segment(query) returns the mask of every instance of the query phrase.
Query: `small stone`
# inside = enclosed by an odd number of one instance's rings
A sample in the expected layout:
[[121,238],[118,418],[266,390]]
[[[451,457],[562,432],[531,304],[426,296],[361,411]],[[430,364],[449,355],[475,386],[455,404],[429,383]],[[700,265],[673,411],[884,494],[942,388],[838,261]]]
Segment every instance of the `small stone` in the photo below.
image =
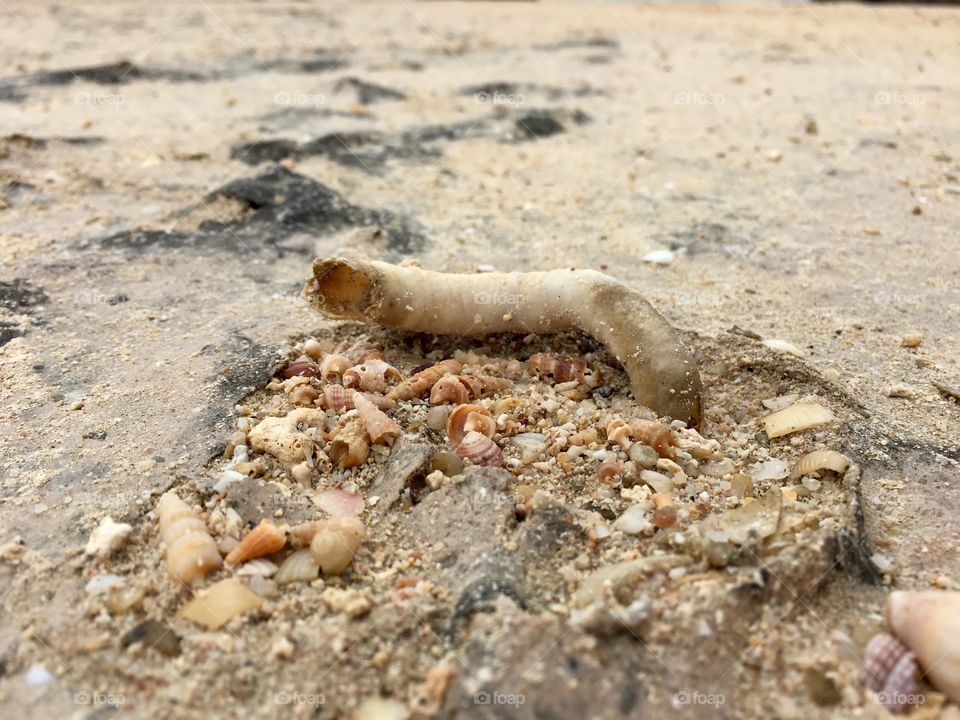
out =
[[911,399],[915,399],[918,394],[916,390],[906,385],[896,385],[887,389],[887,396],[891,398]]
[[766,159],[772,162],[778,162],[782,160],[783,156],[782,151],[775,149],[771,149],[765,154]]
[[106,559],[121,547],[133,531],[132,525],[124,523],[116,523],[109,516],[102,519],[98,527],[94,529],[85,548],[85,554],[95,556],[101,559]]
[[650,521],[647,516],[647,512],[642,505],[633,505],[617,519],[614,525],[615,529],[630,535],[636,535],[651,527]]
[[902,347],[913,348],[920,346],[922,342],[922,336],[918,334],[908,334],[903,337],[902,342]]
[[671,250],[662,249],[648,252],[640,259],[644,262],[660,265],[667,265],[672,264],[675,258],[675,254]]
[[144,651],[154,649],[168,657],[174,657],[180,655],[181,651],[180,637],[166,624],[155,620],[147,620],[134,627],[121,638],[120,647],[124,649],[136,643],[140,644]]
[[43,665],[32,665],[25,674],[26,683],[32,687],[42,687],[51,683],[55,678]]
[[320,598],[331,612],[343,613],[352,618],[358,618],[367,614],[372,606],[368,597],[363,593],[353,588],[342,588],[330,587],[323,591]]
[[271,647],[270,654],[273,658],[282,659],[287,659],[293,656],[295,648],[292,642],[287,637],[278,637],[273,643]]

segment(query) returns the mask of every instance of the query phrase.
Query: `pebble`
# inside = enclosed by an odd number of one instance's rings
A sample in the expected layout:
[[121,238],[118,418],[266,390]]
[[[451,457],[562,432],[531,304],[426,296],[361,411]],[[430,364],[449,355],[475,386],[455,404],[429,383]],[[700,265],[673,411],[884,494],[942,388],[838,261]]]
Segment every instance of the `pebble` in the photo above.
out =
[[902,342],[902,347],[913,348],[920,346],[922,342],[922,336],[918,334],[908,334],[903,337]]
[[647,510],[640,504],[632,506],[619,517],[614,524],[614,529],[619,530],[627,534],[634,535],[638,534],[651,527],[651,524],[647,516]]
[[42,687],[51,683],[55,678],[43,665],[32,665],[25,674],[26,683],[32,687]]
[[85,586],[85,592],[91,595],[97,595],[104,594],[114,589],[122,587],[126,581],[122,577],[111,574],[98,574],[91,578]]
[[640,259],[644,262],[661,265],[667,265],[672,264],[675,258],[674,252],[664,249],[650,251]]
[[102,519],[98,527],[94,529],[84,550],[85,554],[95,556],[101,559],[106,559],[120,548],[131,534],[133,530],[131,525],[124,523],[116,523],[108,516]]
[[915,399],[918,395],[917,390],[905,385],[897,385],[888,388],[886,393],[888,397],[892,398],[909,399]]
[[657,466],[659,456],[656,450],[650,446],[638,443],[633,443],[628,450],[628,455],[631,461],[645,469],[650,470]]

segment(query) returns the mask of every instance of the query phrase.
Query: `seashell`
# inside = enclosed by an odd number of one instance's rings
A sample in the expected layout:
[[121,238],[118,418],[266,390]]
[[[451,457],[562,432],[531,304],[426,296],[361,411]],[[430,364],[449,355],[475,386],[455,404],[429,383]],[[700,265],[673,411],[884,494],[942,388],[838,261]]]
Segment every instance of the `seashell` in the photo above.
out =
[[291,403],[297,406],[312,406],[319,397],[319,393],[316,388],[308,384],[301,384],[291,390],[288,396]]
[[471,391],[468,385],[461,381],[461,376],[455,375],[447,375],[442,377],[435,383],[430,392],[429,401],[432,405],[439,405],[447,403],[460,404],[467,403],[471,398]]
[[673,449],[677,444],[677,438],[672,429],[665,425],[656,421],[637,418],[633,418],[628,423],[632,433],[632,440],[654,448],[661,457],[668,458],[674,457]]
[[329,455],[338,466],[343,469],[359,466],[365,462],[369,454],[369,445],[367,433],[360,419],[355,419],[346,423],[337,434],[331,444]]
[[447,421],[452,409],[449,405],[437,405],[429,408],[426,417],[426,423],[427,427],[433,430],[438,431],[445,429]]
[[236,578],[229,578],[219,582],[200,592],[177,613],[178,619],[187,619],[204,626],[211,631],[218,629],[237,616],[261,607],[263,599]]
[[496,430],[496,423],[486,408],[477,405],[463,404],[454,409],[450,414],[447,423],[447,435],[452,444],[457,445],[461,443],[467,433],[473,430],[481,432],[491,438]]
[[730,541],[739,545],[746,543],[753,536],[763,539],[771,536],[778,530],[782,510],[783,496],[779,489],[775,487],[769,490],[760,498],[750,503],[725,511],[719,519],[722,530],[727,533]]
[[420,397],[431,389],[438,380],[445,375],[459,373],[462,368],[461,362],[451,359],[447,359],[420,371],[401,382],[387,394],[388,398],[395,401],[409,400]]
[[773,413],[761,419],[760,422],[768,438],[772,439],[834,421],[835,417],[828,408],[814,403],[798,403]]
[[790,480],[794,481],[809,474],[823,470],[829,470],[839,474],[843,473],[850,464],[849,458],[839,452],[832,450],[819,450],[810,452],[799,459],[795,465],[790,475]]
[[313,557],[325,575],[339,575],[352,561],[365,535],[363,524],[357,518],[340,518],[320,522],[311,541],[310,550]]
[[286,540],[285,533],[270,520],[264,519],[243,538],[240,542],[227,556],[225,560],[228,566],[245,562],[252,559],[262,557],[276,553],[284,547]]
[[632,428],[623,420],[619,418],[615,418],[611,416],[607,418],[605,425],[605,430],[608,441],[617,443],[627,451],[633,443],[632,440],[633,432]]
[[318,530],[327,521],[323,520],[313,520],[286,527],[287,533],[294,547],[301,547],[304,545],[308,545]]
[[569,442],[571,446],[587,446],[595,443],[599,443],[601,439],[598,429],[594,427],[590,427],[575,433],[569,437]]
[[305,460],[308,451],[312,453],[313,437],[300,428],[313,427],[322,427],[326,419],[325,414],[319,410],[308,408],[301,408],[290,412],[284,417],[266,417],[249,432],[250,448],[270,454],[287,466],[291,466]]
[[294,552],[285,559],[274,577],[274,582],[278,586],[301,581],[311,582],[318,578],[320,568],[308,548],[303,548]]
[[324,354],[323,345],[317,339],[311,338],[304,343],[303,348],[305,355],[314,360],[317,361],[321,360]]
[[346,409],[354,409],[354,391],[339,385],[332,384],[325,387],[320,402],[321,407],[339,412]]
[[160,497],[157,508],[161,541],[166,545],[167,566],[172,576],[185,583],[191,584],[211,571],[220,567],[222,561],[218,548],[202,520],[172,491],[168,491]]
[[284,378],[289,379],[296,376],[311,377],[321,377],[321,367],[316,364],[313,359],[306,355],[302,355],[287,366],[283,373]]
[[502,465],[503,455],[502,451],[496,443],[489,437],[477,431],[469,431],[455,450],[458,456],[462,459],[476,465],[495,467]]
[[889,595],[884,610],[886,618],[895,636],[913,652],[931,683],[956,703],[960,702],[960,645],[957,640],[960,636],[960,591],[895,591]]
[[350,493],[338,488],[331,488],[320,493],[316,501],[318,506],[333,518],[358,516],[363,510],[365,505],[362,495]]
[[343,386],[351,388],[358,388],[365,391],[376,392],[384,392],[388,385],[402,380],[402,375],[399,370],[382,360],[375,359],[357,365],[346,370],[343,374]]
[[896,713],[907,709],[916,700],[918,666],[913,653],[897,639],[886,633],[880,633],[871,638],[864,651],[864,670],[861,681],[864,686],[873,691],[879,693],[880,702],[892,712]]
[[325,380],[342,377],[344,373],[350,366],[350,361],[345,355],[333,353],[324,358],[320,365],[321,371],[321,377]]
[[553,354],[538,353],[531,356],[526,362],[532,373],[541,376],[551,376],[557,384],[572,381],[584,382],[588,366],[584,360],[558,356]]
[[498,416],[504,414],[510,414],[517,408],[521,406],[522,402],[520,398],[513,396],[508,396],[495,400],[493,407],[493,415]]
[[376,348],[372,348],[363,351],[359,357],[359,362],[364,363],[375,360],[386,360],[382,350]]
[[605,461],[597,468],[597,478],[602,482],[610,482],[613,478],[622,474],[623,470],[620,464],[615,461]]
[[662,529],[671,527],[676,524],[678,514],[671,494],[666,492],[658,492],[653,495],[651,499],[654,506],[654,512],[651,518],[651,523],[656,527]]
[[236,571],[236,575],[241,576],[261,576],[265,578],[273,576],[278,570],[278,566],[271,561],[261,558],[256,558],[245,563]]
[[543,434],[532,432],[527,433],[521,433],[510,438],[510,443],[517,447],[520,453],[520,460],[522,464],[528,465],[538,460],[545,452],[547,448],[547,441]]
[[399,425],[376,406],[362,394],[356,393],[354,399],[354,404],[361,422],[373,444],[384,444],[392,446],[401,433]]

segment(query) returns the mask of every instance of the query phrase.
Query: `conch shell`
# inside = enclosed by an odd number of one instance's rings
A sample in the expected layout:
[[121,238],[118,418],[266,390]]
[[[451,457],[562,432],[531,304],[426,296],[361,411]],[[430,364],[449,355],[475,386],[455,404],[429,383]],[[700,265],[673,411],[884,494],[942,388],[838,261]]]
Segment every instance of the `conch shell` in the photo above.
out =
[[503,458],[503,452],[492,439],[477,431],[469,431],[455,450],[458,457],[475,465],[488,466],[501,466]]
[[417,373],[400,383],[387,394],[387,398],[396,401],[409,400],[420,397],[432,388],[435,383],[444,375],[460,373],[462,367],[461,363],[453,359],[446,359]]
[[193,513],[189,506],[172,491],[168,491],[160,497],[157,508],[161,540],[166,547],[167,565],[172,576],[185,583],[191,584],[213,570],[221,566],[221,558],[217,545],[207,530],[205,523]]
[[358,415],[370,439],[373,444],[384,444],[392,446],[401,433],[399,425],[373,404],[370,400],[360,393],[355,393],[354,404]]
[[371,359],[346,370],[343,374],[343,385],[349,388],[356,387],[363,391],[376,392],[384,392],[388,385],[402,380],[402,375],[399,370],[381,359]]
[[885,616],[895,635],[912,650],[932,684],[947,695],[954,703],[960,703],[960,591],[895,591],[890,594],[885,605]]
[[227,565],[234,565],[257,558],[271,555],[283,549],[286,539],[284,531],[276,526],[271,520],[264,519],[244,537],[241,541],[225,558]]
[[677,445],[677,437],[669,427],[657,421],[638,418],[633,418],[628,423],[632,433],[632,440],[653,447],[662,458],[674,458],[673,448]]

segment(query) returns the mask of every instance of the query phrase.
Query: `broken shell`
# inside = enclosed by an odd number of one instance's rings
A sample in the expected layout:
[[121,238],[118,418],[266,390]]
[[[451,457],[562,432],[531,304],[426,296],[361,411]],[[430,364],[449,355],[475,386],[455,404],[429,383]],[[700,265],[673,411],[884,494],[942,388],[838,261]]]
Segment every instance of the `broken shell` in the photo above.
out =
[[611,417],[606,418],[605,426],[605,430],[608,441],[617,443],[627,451],[632,444],[632,440],[633,430],[625,421],[620,418]]
[[763,539],[772,535],[776,532],[779,526],[783,499],[783,495],[779,488],[770,488],[764,496],[750,503],[724,512],[720,519],[720,525],[723,531],[727,533],[729,540],[736,544],[743,544],[753,536]]
[[814,403],[798,403],[762,418],[760,422],[768,437],[772,439],[834,421],[835,417],[828,408]]
[[873,691],[878,692],[881,703],[892,712],[900,712],[910,706],[916,698],[918,665],[914,656],[905,645],[889,634],[881,633],[869,640],[864,652],[864,673],[861,679],[864,686]]
[[271,521],[264,519],[244,537],[238,545],[224,558],[228,566],[245,562],[249,560],[274,554],[283,548],[286,540],[284,532]]
[[192,583],[213,570],[219,568],[222,562],[218,548],[202,520],[171,490],[161,496],[157,508],[161,540],[166,547],[167,565],[170,572],[175,578],[185,583]]
[[632,440],[654,448],[661,457],[668,458],[674,457],[674,448],[677,444],[677,437],[669,427],[657,421],[638,418],[633,418],[628,423],[632,433]]
[[462,368],[461,362],[451,359],[446,359],[415,374],[409,378],[401,382],[387,394],[388,398],[395,401],[409,400],[420,397],[431,389],[438,380],[445,375],[459,373]]
[[278,587],[293,582],[305,581],[310,582],[317,579],[319,572],[319,565],[314,559],[309,548],[302,548],[289,555],[281,565],[273,579]]
[[105,559],[121,548],[134,529],[127,523],[116,523],[111,517],[107,516],[101,520],[100,524],[93,530],[84,551],[86,555],[93,555],[101,559]]
[[330,354],[325,357],[321,363],[321,377],[325,380],[341,377],[346,370],[351,366],[348,358],[341,354]]
[[946,694],[954,702],[960,702],[960,618],[960,592],[948,591],[895,591],[890,594],[885,605],[885,616],[896,637],[909,647],[915,655],[931,683]]
[[338,488],[331,488],[320,493],[316,500],[317,505],[329,515],[334,518],[343,517],[352,517],[358,515],[363,511],[365,504],[364,499],[361,495],[350,493]]
[[308,408],[300,408],[289,413],[284,417],[266,417],[249,432],[250,448],[272,455],[285,465],[290,466],[306,459],[305,449],[311,449],[313,438],[301,428],[321,427],[326,419],[325,414],[319,410]]
[[478,431],[492,438],[496,430],[496,422],[490,415],[490,411],[480,405],[462,404],[457,407],[451,412],[447,421],[447,436],[452,444],[459,445],[463,440],[466,434],[471,431]]
[[319,396],[317,389],[310,385],[306,384],[302,384],[291,390],[288,397],[291,403],[297,406],[312,406]]
[[447,405],[440,405],[436,406],[432,406],[428,409],[426,417],[426,424],[428,428],[437,431],[444,430],[452,408]]
[[548,444],[544,435],[540,433],[531,432],[529,433],[520,433],[510,438],[509,442],[517,447],[520,453],[520,460],[524,465],[528,465],[536,461],[543,456]]
[[306,355],[302,355],[288,365],[283,374],[284,378],[289,379],[296,376],[311,377],[321,377],[321,367],[316,364],[311,358]]
[[339,518],[321,522],[318,526],[310,545],[310,551],[313,557],[325,575],[339,575],[352,561],[365,535],[363,524],[357,518]]
[[329,455],[342,469],[352,468],[363,464],[368,458],[370,448],[367,433],[360,419],[355,419],[346,423],[337,434],[331,444]]
[[459,457],[475,465],[488,466],[501,466],[503,458],[502,451],[492,439],[478,431],[469,431],[458,446],[456,452]]
[[468,385],[461,381],[461,377],[456,375],[448,375],[441,378],[436,382],[431,390],[429,400],[432,405],[439,405],[447,403],[460,404],[465,403],[471,399],[471,391]]
[[817,450],[809,453],[800,458],[795,465],[790,475],[790,480],[796,480],[811,473],[823,470],[829,470],[839,474],[843,473],[850,464],[849,458],[839,452],[832,450]]
[[372,443],[392,446],[401,433],[400,426],[372,403],[371,401],[361,394],[355,393],[354,404],[360,419]]
[[239,580],[231,577],[216,583],[200,593],[177,613],[178,619],[188,619],[204,626],[211,631],[219,629],[234,617],[261,607],[262,599]]
[[582,383],[585,379],[587,364],[585,360],[565,357],[544,353],[536,353],[528,359],[527,364],[533,374],[552,377],[557,383],[561,383],[576,380]]
[[378,392],[384,392],[388,385],[402,380],[402,374],[397,369],[381,359],[372,359],[348,369],[343,373],[343,386],[350,388],[356,387],[363,391]]

